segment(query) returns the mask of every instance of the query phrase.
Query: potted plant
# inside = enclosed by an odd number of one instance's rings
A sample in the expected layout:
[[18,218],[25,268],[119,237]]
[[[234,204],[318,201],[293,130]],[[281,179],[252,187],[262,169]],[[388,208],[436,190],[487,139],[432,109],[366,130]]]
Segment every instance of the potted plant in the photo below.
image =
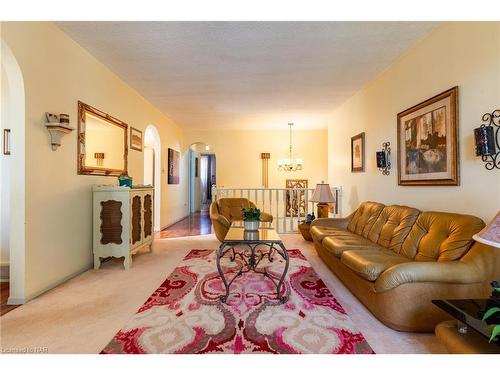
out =
[[244,229],[250,231],[254,231],[258,230],[259,226],[260,218],[261,213],[259,209],[254,207],[249,207],[251,208],[243,208],[242,211],[243,211]]
[[495,324],[499,322],[500,314],[500,283],[497,281],[495,281],[490,284],[493,286],[493,292],[490,298],[491,303],[490,305],[491,307],[484,314],[482,320],[491,327],[492,333],[491,331],[491,336],[489,342],[495,341],[498,335],[500,337],[500,324]]

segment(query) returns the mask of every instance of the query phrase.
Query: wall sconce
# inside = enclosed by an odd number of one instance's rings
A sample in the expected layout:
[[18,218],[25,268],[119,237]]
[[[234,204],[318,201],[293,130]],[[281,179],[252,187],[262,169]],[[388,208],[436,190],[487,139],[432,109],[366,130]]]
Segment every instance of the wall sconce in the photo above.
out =
[[382,150],[377,152],[376,153],[377,168],[381,171],[383,175],[389,175],[391,167],[390,158],[391,149],[390,148],[390,142],[384,142],[382,145]]
[[499,136],[500,124],[500,108],[490,113],[485,113],[482,117],[483,124],[474,130],[476,152],[476,156],[481,156],[483,162],[485,162],[485,168],[488,170],[492,170],[495,168],[500,169],[500,144],[498,134]]
[[94,153],[94,157],[96,160],[98,166],[103,166],[103,161],[105,157],[105,154],[103,153]]

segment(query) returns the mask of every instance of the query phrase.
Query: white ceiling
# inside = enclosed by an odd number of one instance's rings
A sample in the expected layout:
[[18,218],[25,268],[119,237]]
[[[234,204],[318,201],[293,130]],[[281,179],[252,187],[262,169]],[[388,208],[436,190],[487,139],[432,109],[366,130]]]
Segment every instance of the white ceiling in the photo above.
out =
[[431,32],[437,23],[425,22],[57,22],[61,29],[151,102],[181,126],[192,129],[286,128],[288,122],[294,122],[298,128],[326,128],[328,117],[335,108],[375,77],[402,54]]

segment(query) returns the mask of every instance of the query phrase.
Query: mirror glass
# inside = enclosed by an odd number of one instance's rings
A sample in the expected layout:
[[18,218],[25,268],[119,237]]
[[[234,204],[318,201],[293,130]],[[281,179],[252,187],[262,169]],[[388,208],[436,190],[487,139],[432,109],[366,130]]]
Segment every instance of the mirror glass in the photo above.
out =
[[79,120],[78,124],[79,144],[79,174],[104,175],[117,176],[123,173],[127,174],[127,132],[128,126],[121,121],[84,103],[79,102]]

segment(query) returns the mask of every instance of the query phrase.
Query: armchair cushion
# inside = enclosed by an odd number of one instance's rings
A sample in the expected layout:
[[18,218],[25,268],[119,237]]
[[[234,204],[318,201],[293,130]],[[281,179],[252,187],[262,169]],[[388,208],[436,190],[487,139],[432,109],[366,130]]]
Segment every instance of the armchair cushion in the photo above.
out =
[[263,222],[267,222],[272,223],[273,221],[273,216],[270,214],[265,212],[261,212],[260,221]]
[[343,252],[341,258],[341,262],[357,274],[365,279],[369,281],[375,281],[381,273],[393,266],[401,263],[412,262],[407,258],[395,253],[391,250],[371,249],[365,249],[363,250],[351,250]]

